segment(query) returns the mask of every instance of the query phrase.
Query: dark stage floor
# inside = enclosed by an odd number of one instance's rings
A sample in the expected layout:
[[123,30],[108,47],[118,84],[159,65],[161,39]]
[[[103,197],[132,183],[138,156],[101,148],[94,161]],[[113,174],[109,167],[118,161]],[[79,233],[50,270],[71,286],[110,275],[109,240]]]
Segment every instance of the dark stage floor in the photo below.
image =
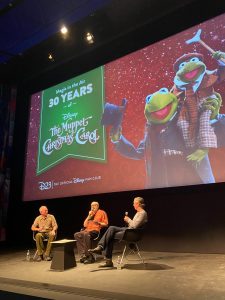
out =
[[[1,252],[0,261],[0,290],[5,291],[0,294],[0,299],[9,299],[10,294],[6,292],[18,293],[11,295],[11,299],[38,299],[36,297],[47,299],[73,299],[77,300],[116,299],[136,300],[147,299],[164,299],[213,300],[225,299],[225,254],[176,253],[174,252],[142,252],[145,262],[144,266],[136,256],[130,256],[124,262],[124,266],[122,270],[118,270],[115,268],[103,269],[97,268],[101,258],[99,256],[96,263],[88,265],[77,263],[77,267],[62,272],[58,272],[50,270],[51,262],[29,262],[25,261],[26,249],[22,251],[9,250]],[[115,249],[114,259],[115,261],[118,254],[118,249]],[[22,298],[22,294],[28,295]]]

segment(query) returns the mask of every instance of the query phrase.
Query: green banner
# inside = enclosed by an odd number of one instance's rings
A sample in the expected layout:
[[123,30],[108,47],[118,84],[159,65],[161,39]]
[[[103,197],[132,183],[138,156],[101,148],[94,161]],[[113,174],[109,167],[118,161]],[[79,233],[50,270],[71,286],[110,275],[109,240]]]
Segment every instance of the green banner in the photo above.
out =
[[81,75],[43,91],[42,96],[42,100],[40,122],[39,147],[37,169],[37,175],[48,170],[52,167],[68,157],[73,157],[79,159],[102,162],[106,162],[106,145],[104,128],[100,123],[101,118],[104,108],[104,96],[103,66]]

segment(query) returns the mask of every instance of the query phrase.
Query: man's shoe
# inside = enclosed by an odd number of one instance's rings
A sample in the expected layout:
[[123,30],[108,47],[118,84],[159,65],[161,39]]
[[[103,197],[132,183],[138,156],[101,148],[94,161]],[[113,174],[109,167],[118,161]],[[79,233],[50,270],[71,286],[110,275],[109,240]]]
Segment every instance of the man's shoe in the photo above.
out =
[[113,263],[112,260],[107,259],[105,262],[105,263],[99,265],[100,268],[109,267],[113,267]]
[[95,261],[94,257],[90,256],[89,257],[88,256],[84,262],[84,264],[90,264],[95,262]]
[[47,261],[51,261],[52,259],[52,257],[48,255],[44,254],[44,260]]
[[39,262],[43,260],[43,255],[38,255],[38,257],[36,259],[37,262]]
[[103,250],[104,249],[100,246],[97,246],[97,247],[93,249],[89,249],[88,252],[89,252],[101,255]]
[[45,261],[51,261],[53,259],[49,256],[45,256]]
[[84,261],[89,257],[86,256],[84,256],[80,258],[80,263],[84,263]]

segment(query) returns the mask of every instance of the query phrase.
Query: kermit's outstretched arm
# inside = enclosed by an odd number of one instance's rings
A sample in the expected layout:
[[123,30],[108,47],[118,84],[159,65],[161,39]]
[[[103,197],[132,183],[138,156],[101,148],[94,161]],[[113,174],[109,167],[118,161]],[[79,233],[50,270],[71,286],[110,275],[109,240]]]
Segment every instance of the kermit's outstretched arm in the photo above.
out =
[[122,128],[121,126],[116,129],[111,130],[110,135],[111,140],[114,145],[115,150],[121,154],[121,155],[131,159],[138,160],[139,160],[144,158],[144,141],[141,141],[137,148],[129,141],[122,135]]

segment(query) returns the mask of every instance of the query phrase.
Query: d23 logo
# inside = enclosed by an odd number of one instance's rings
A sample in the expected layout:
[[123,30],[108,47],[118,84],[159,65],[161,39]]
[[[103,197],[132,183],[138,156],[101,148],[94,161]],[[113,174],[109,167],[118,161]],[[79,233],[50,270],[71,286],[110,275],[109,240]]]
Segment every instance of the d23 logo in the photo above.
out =
[[43,191],[44,190],[48,190],[53,188],[53,182],[52,181],[48,181],[46,182],[40,181],[39,184],[39,190]]

